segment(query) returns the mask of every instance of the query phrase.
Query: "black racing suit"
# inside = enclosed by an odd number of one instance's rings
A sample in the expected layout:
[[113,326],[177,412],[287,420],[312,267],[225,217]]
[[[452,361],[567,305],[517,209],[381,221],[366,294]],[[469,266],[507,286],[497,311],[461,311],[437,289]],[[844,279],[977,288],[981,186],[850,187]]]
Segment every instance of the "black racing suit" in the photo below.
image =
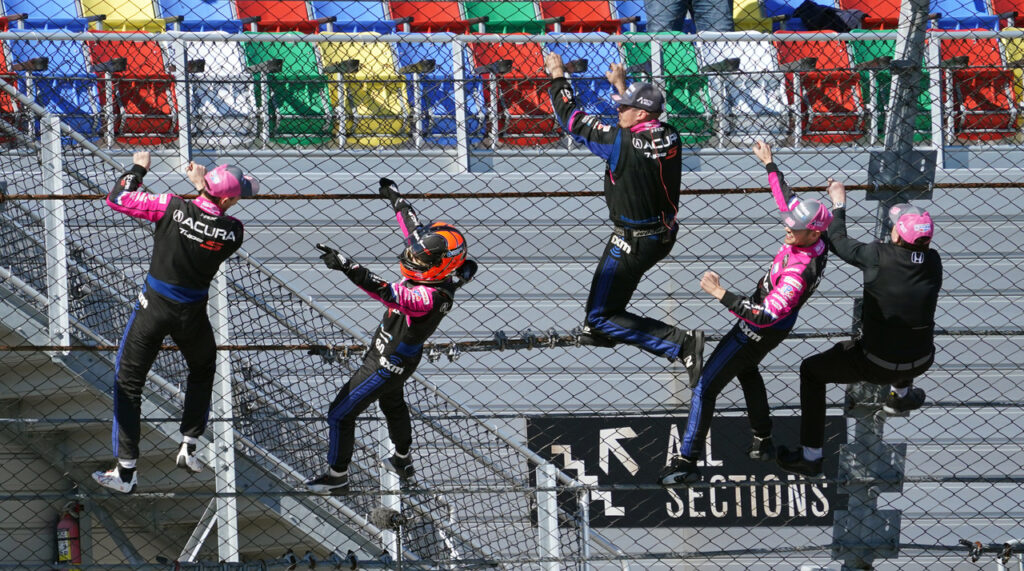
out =
[[[403,279],[392,284],[356,263],[344,272],[352,282],[386,306],[385,314],[361,366],[333,400],[328,412],[329,436],[328,463],[336,471],[346,470],[353,453],[357,417],[374,401],[378,401],[387,423],[390,437],[398,453],[406,456],[409,452],[412,441],[410,413],[404,399],[404,383],[413,373],[421,360],[424,342],[432,335],[452,306],[456,287],[451,277],[438,284],[421,284]],[[396,204],[397,219],[405,236],[424,232],[412,208],[403,200]]]
[[635,345],[657,355],[677,359],[684,344],[693,342],[681,329],[657,320],[628,313],[626,308],[643,274],[671,252],[678,229],[676,221],[681,180],[681,148],[679,135],[673,127],[655,120],[647,121],[627,129],[602,123],[599,119],[580,110],[572,90],[566,78],[553,79],[549,93],[556,115],[564,130],[607,163],[604,180],[604,194],[614,228],[597,267],[586,306],[586,322],[598,333],[615,340]]
[[136,190],[147,170],[137,164],[120,177],[105,200],[113,210],[156,223],[150,269],[130,316],[115,359],[116,389],[114,407],[113,447],[115,456],[127,460],[139,458],[141,394],[148,373],[166,336],[170,336],[180,349],[189,369],[180,431],[184,436],[197,437],[203,434],[207,424],[215,369],[216,349],[213,333],[207,314],[208,288],[221,264],[241,246],[244,236],[242,222],[224,214],[216,204],[203,195],[189,202],[173,194],[152,194]]
[[874,384],[909,387],[915,378],[929,369],[934,359],[934,316],[942,283],[942,268],[940,256],[934,249],[916,251],[890,243],[863,243],[849,238],[846,231],[845,208],[835,209],[830,232],[831,250],[845,261],[863,270],[864,279],[862,333],[854,339],[838,343],[833,348],[803,360],[800,369],[800,396],[802,413],[801,444],[813,448],[822,448],[826,410],[826,382],[847,384],[864,381]]
[[[732,329],[724,336],[704,365],[701,376],[693,390],[686,430],[680,446],[680,454],[696,460],[704,450],[718,395],[733,378],[738,378],[743,391],[749,418],[754,435],[762,438],[771,436],[772,425],[766,389],[758,367],[761,361],[787,337],[798,317],[799,310],[816,290],[827,263],[827,240],[824,235],[809,246],[782,245],[749,299],[727,291],[721,300],[722,304],[739,319]],[[800,200],[785,183],[783,176],[773,161],[766,166],[772,193],[780,212],[788,212],[800,205]]]

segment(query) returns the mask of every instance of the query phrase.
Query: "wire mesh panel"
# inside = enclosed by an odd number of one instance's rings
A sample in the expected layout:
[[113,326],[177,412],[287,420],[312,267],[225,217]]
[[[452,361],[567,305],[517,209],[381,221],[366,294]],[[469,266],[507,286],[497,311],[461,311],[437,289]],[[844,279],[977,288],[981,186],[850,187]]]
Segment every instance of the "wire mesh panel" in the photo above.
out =
[[[174,4],[89,6],[60,17],[108,16],[43,32],[58,16],[4,19],[0,101],[0,295],[4,477],[0,557],[18,567],[290,568],[320,565],[408,568],[603,569],[987,568],[1020,556],[1022,503],[1020,271],[1021,233],[1018,33],[942,30],[986,27],[995,14],[962,25],[940,20],[915,52],[880,5],[842,33],[816,33],[814,15],[784,5],[733,19],[737,34],[644,33],[642,19],[613,2],[291,2]],[[614,235],[602,180],[621,155],[568,135],[550,95],[550,53],[560,54],[579,109],[615,130],[622,110],[611,97],[618,63],[627,83],[649,81],[666,96],[661,119],[677,132],[683,180],[672,253],[642,273],[628,311],[706,336],[705,362],[727,347],[735,325],[747,341],[769,333],[741,321],[701,286],[709,270],[730,293],[751,296],[787,238],[767,172],[750,147],[765,140],[792,190],[827,204],[826,177],[846,182],[848,235],[863,242],[889,241],[888,207],[907,200],[930,211],[943,272],[935,323],[935,363],[913,383],[928,396],[912,414],[886,413],[889,386],[829,384],[821,477],[798,476],[754,457],[747,387],[732,381],[714,401],[709,437],[697,452],[699,480],[666,490],[658,476],[678,455],[696,406],[685,359],[665,359],[627,343],[597,347],[583,328],[598,265],[606,246],[626,253],[646,236]],[[141,148],[153,152],[144,190],[195,199],[185,168],[229,163],[259,180],[260,193],[230,208],[245,227],[244,242],[211,285],[208,305],[220,340],[216,395],[197,451],[203,470],[191,475],[175,466],[191,370],[170,338],[150,369],[142,402],[142,439],[134,494],[112,492],[89,476],[114,464],[110,438],[123,336],[150,270],[155,225],[115,213],[104,198]],[[318,496],[304,483],[327,470],[332,403],[364,362],[388,309],[319,259],[324,243],[392,283],[400,279],[398,255],[408,246],[390,203],[377,192],[381,177],[390,178],[424,221],[451,223],[463,233],[479,272],[459,290],[403,391],[412,416],[414,478],[401,479],[387,468],[395,451],[387,418],[373,405],[359,417],[347,495]],[[774,444],[801,442],[801,362],[859,333],[865,276],[833,253],[787,335],[753,367],[766,389]]]

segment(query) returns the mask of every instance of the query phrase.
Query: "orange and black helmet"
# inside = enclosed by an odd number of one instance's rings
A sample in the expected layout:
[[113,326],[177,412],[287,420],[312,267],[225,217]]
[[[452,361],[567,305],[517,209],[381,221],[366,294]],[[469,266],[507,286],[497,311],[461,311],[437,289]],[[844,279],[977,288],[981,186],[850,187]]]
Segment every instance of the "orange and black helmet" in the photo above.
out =
[[468,250],[464,235],[450,224],[435,221],[417,240],[410,236],[407,240],[407,246],[399,257],[402,276],[412,281],[424,283],[440,283],[465,262]]

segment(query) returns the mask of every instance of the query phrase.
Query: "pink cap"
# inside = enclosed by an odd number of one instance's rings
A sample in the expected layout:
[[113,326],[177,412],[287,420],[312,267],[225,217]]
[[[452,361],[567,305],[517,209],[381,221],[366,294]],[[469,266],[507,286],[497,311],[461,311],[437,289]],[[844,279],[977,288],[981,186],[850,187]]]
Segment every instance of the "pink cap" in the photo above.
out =
[[899,236],[906,243],[913,244],[923,238],[931,239],[933,235],[934,225],[929,212],[906,203],[891,206],[889,213],[890,220],[896,229]]
[[208,193],[215,197],[233,197],[237,196],[250,197],[257,194],[259,187],[258,181],[249,175],[244,175],[239,168],[231,165],[223,164],[206,173],[205,178]]
[[782,214],[782,221],[784,225],[792,230],[807,230],[826,231],[831,222],[834,215],[819,201],[812,199],[802,200],[791,210]]

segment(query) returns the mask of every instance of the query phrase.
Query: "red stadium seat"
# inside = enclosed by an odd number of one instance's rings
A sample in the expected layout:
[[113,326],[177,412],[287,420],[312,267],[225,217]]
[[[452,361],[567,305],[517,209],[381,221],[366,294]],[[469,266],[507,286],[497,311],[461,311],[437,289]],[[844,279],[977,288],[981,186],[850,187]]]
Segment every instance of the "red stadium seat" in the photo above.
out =
[[[474,66],[478,70],[488,65],[491,69],[478,72],[485,80],[485,108],[489,109],[492,120],[491,139],[510,145],[537,145],[550,143],[560,140],[559,128],[553,117],[553,109],[546,90],[550,82],[543,71],[543,57],[540,45],[535,43],[480,43],[471,45]],[[500,65],[502,61],[511,62],[510,68],[505,69]],[[495,123],[497,130],[494,134]]]
[[[565,21],[561,25],[561,31],[570,33],[603,32],[611,34],[617,34],[622,32],[622,21],[612,15],[612,8],[610,2],[606,1],[541,1],[541,18],[564,17]],[[548,25],[548,31],[554,31],[554,25]]]
[[263,32],[283,32],[294,31],[308,34],[317,33],[320,24],[313,19],[306,1],[300,0],[237,0],[236,5],[240,19],[252,17],[260,17],[257,26],[257,30]]
[[864,29],[896,29],[898,24],[901,0],[838,0],[840,9],[851,10],[859,10],[867,14],[862,24]]
[[[175,97],[174,80],[165,67],[163,51],[157,42],[111,41],[88,41],[93,66],[100,66],[123,57],[126,65],[121,69],[106,72],[99,84],[99,95],[101,107],[113,110],[114,134],[118,142],[133,144],[161,144],[175,140],[178,132],[178,105]],[[136,32],[100,32],[107,34],[132,33]]]
[[994,38],[984,39],[963,39],[941,40],[940,57],[944,63],[942,71],[943,83],[943,101],[951,106],[951,133],[958,138],[970,140],[994,140],[1016,135],[1017,109],[1014,98],[1014,71],[1004,68],[999,42]]
[[[0,90],[0,121],[4,121],[14,127],[18,125],[17,108],[17,103],[4,91]],[[6,50],[0,44],[0,80],[16,87],[17,77],[9,68],[4,54]],[[12,137],[8,136],[5,130],[0,130],[0,142],[8,142],[12,140]],[[6,18],[0,20],[0,31],[7,31],[6,23]]]
[[391,18],[395,20],[412,16],[413,21],[410,25],[411,32],[426,33],[450,32],[455,33],[471,33],[472,29],[472,23],[466,20],[462,13],[459,2],[437,1],[390,1]]
[[[806,69],[786,71],[786,94],[790,105],[797,105],[800,119],[800,131],[802,139],[809,142],[826,143],[836,143],[853,141],[865,135],[865,113],[859,77],[851,68],[845,42],[833,41],[775,41],[779,64],[784,70],[802,62],[806,64]],[[792,37],[809,32],[777,32],[776,37]]]

